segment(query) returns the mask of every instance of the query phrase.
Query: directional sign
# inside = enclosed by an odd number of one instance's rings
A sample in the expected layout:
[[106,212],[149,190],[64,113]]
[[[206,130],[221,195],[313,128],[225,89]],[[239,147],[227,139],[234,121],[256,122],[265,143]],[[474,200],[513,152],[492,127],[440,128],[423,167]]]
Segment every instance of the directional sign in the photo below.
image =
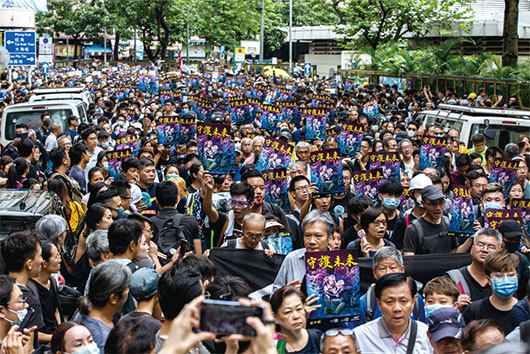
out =
[[53,61],[53,55],[51,54],[39,54],[38,57],[38,62],[41,63],[52,63]]
[[43,63],[41,66],[42,74],[46,75],[50,73],[49,72],[50,67],[48,63]]
[[34,66],[36,63],[36,36],[35,31],[5,31],[5,46],[10,54],[10,59],[9,66]]
[[304,73],[306,76],[310,76],[312,72],[312,67],[311,63],[304,63]]
[[39,40],[39,54],[42,55],[52,55],[53,50],[52,46],[53,42],[51,37],[40,37]]

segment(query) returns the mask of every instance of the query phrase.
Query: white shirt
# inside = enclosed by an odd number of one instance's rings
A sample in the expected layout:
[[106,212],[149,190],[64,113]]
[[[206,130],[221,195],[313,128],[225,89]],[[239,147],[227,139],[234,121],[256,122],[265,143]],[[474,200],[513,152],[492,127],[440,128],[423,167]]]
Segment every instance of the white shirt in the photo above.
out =
[[85,175],[87,183],[88,184],[89,183],[88,172],[89,172],[91,168],[95,167],[97,164],[97,158],[99,153],[104,150],[100,147],[98,145],[95,149],[93,154],[89,153],[91,152],[87,150],[87,152],[89,156],[89,161],[86,166],[84,172],[85,170]]
[[[234,241],[236,241],[236,245],[235,249],[247,249],[241,243],[240,238],[238,238]],[[263,247],[261,242],[260,242],[257,247],[252,250],[263,250]],[[219,247],[224,248],[228,247],[228,241],[226,241]]]
[[[355,328],[354,331],[357,343],[357,348],[364,354],[371,354],[406,353],[409,339],[411,326],[409,321],[409,326],[402,339],[396,345],[392,335],[385,322],[383,316],[377,319]],[[416,321],[418,327],[414,351],[415,354],[428,354],[433,353],[427,334],[428,326],[422,322]]]
[[58,147],[57,138],[54,133],[50,133],[47,138],[45,142],[45,147],[46,151],[50,152],[53,149]]

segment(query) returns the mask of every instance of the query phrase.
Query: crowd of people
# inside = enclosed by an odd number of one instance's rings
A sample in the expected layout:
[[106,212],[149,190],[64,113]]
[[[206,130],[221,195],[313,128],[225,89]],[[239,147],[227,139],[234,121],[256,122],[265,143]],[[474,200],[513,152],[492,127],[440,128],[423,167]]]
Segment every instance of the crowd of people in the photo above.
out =
[[[73,114],[63,122],[54,118],[52,112],[43,112],[36,126],[16,122],[16,138],[1,149],[0,184],[4,189],[44,190],[55,193],[61,205],[56,214],[44,215],[31,230],[13,233],[0,244],[5,274],[0,276],[0,350],[6,353],[147,353],[468,353],[501,345],[498,352],[525,353],[530,339],[529,245],[524,227],[515,220],[504,220],[496,230],[484,226],[484,210],[510,208],[512,199],[530,198],[530,136],[524,135],[502,148],[492,145],[481,132],[472,136],[472,146],[466,147],[458,130],[423,124],[417,117],[422,110],[436,109],[440,103],[501,107],[503,98],[493,104],[485,89],[458,99],[452,90],[398,90],[397,86],[359,83],[347,88],[327,78],[288,78],[302,121],[281,121],[275,130],[266,130],[255,124],[236,125],[223,105],[215,107],[211,121],[229,125],[234,134],[237,170],[224,175],[210,174],[202,163],[196,140],[160,145],[157,132],[157,118],[164,116],[195,117],[193,104],[186,97],[196,96],[222,103],[225,90],[244,98],[244,87],[201,76],[196,87],[187,74],[172,75],[175,99],[161,99],[159,94],[141,91],[138,82],[140,67],[99,68],[98,80],[93,79],[87,68],[75,84],[86,86],[93,102],[88,107],[88,122]],[[305,253],[354,248],[360,257],[371,257],[374,283],[360,295],[360,320],[333,326],[309,326],[309,315],[318,306],[304,285]],[[327,130],[339,129],[343,123],[356,123],[365,131],[358,155],[341,160],[345,192],[341,195],[319,195],[309,169],[311,152],[338,147],[338,138],[331,134],[324,140],[305,141],[304,111],[311,107],[313,96],[326,92],[335,100],[335,115],[327,120]],[[246,279],[233,275],[218,276],[216,266],[210,257],[214,249],[248,250],[248,257],[277,257],[279,252],[266,240],[279,234],[290,236],[292,245],[268,291],[254,292]],[[248,338],[238,334],[222,336],[198,330],[201,305],[205,299],[239,301],[241,305],[263,307],[263,317],[245,319],[256,335]],[[287,164],[289,211],[266,201],[265,177],[256,167],[266,136],[280,139],[293,145],[293,160]],[[385,179],[375,200],[356,192],[352,180],[353,172],[367,170],[369,153],[384,151],[399,153],[401,180]],[[406,270],[403,256],[469,253],[469,263],[420,284]],[[474,236],[456,237],[447,235],[453,200],[452,185],[466,185],[473,200],[475,217]],[[419,170],[420,145],[423,135],[447,137],[447,148],[441,166]],[[1,108],[27,101],[37,86],[21,78],[1,82]],[[141,141],[136,155],[122,160],[120,176],[111,178],[107,156],[123,138]],[[488,182],[495,158],[519,161],[515,182],[508,192],[503,185]],[[72,80],[66,68],[36,82],[43,87],[61,87]],[[239,75],[274,92],[281,79],[256,75]],[[127,76],[133,85],[125,97],[118,98],[115,93]],[[364,104],[375,99],[380,117],[369,116],[363,109]],[[517,100],[510,98],[505,108],[517,108]]]

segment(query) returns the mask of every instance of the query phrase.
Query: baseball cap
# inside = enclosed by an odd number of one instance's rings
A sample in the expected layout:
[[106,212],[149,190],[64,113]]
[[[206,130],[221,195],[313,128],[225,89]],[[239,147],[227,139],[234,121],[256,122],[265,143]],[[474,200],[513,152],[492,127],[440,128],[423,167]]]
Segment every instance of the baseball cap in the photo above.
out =
[[432,201],[445,198],[445,196],[442,191],[439,187],[434,185],[429,185],[431,186],[427,186],[423,189],[421,194],[422,200],[427,200],[425,199]]
[[266,221],[266,224],[265,229],[272,227],[277,226],[283,229],[284,227],[284,225],[273,219],[270,219]]
[[515,220],[511,219],[506,219],[508,220],[505,220],[499,225],[498,230],[504,237],[509,238],[520,237],[522,234],[522,227],[520,223]]
[[448,337],[453,338],[460,339],[465,325],[463,317],[459,310],[452,307],[441,307],[433,312],[429,317],[428,331],[431,336],[433,341],[436,342]]
[[100,131],[97,136],[98,139],[109,137],[110,137],[110,136],[107,131],[103,129],[103,130]]
[[236,153],[240,153],[241,154],[242,152],[241,147],[241,143],[235,143],[235,151]]
[[469,94],[468,97],[468,98],[473,99],[475,99],[477,97],[476,93],[473,92]]
[[153,296],[157,291],[158,281],[160,277],[158,273],[154,269],[145,267],[139,269],[133,273],[131,277],[130,288],[130,293],[139,301],[147,299]]

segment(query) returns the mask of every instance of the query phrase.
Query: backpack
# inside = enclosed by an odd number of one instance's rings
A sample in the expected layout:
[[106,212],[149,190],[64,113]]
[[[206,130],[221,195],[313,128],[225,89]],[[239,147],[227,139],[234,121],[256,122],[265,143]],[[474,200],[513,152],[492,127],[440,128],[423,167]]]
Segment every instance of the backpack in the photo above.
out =
[[461,269],[454,269],[446,272],[449,276],[455,283],[459,289],[464,291],[464,293],[470,296],[470,290],[468,285],[461,271]]
[[[366,322],[372,321],[375,311],[376,302],[375,289],[375,283],[368,288],[366,295]],[[416,296],[413,311],[414,316],[416,320],[419,320],[419,296]]]
[[[411,225],[414,227],[418,234],[418,239],[420,240],[420,244],[418,245],[418,249],[421,249],[423,244],[424,233],[420,223],[420,217],[412,221]],[[442,219],[441,222],[444,223],[447,228],[449,227],[450,221],[449,217],[442,215]],[[407,227],[409,226],[408,224]]]
[[161,263],[167,264],[176,250],[181,246],[186,248],[185,252],[186,251],[190,250],[191,245],[189,245],[186,237],[180,224],[184,215],[179,213],[178,213],[167,219],[164,223],[162,230],[159,232],[158,237],[157,244],[159,252],[163,253],[168,258],[164,259],[161,259]]

